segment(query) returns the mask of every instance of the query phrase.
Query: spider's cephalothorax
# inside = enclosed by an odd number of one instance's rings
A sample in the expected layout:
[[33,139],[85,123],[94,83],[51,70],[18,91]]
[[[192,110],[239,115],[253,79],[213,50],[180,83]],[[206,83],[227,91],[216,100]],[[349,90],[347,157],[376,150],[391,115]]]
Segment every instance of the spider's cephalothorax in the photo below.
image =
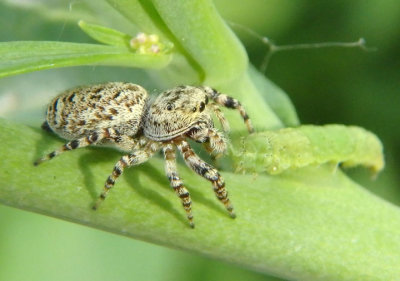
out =
[[232,217],[235,215],[226,190],[224,181],[216,169],[199,158],[187,142],[188,138],[204,144],[208,152],[219,154],[224,152],[226,148],[226,140],[223,134],[213,127],[212,112],[216,115],[225,131],[229,130],[228,123],[219,108],[220,105],[238,110],[245,122],[249,133],[253,132],[253,127],[243,107],[237,100],[218,92],[210,87],[180,86],[162,93],[154,100],[150,100],[145,89],[138,85],[128,83],[113,82],[69,90],[54,98],[48,107],[46,120],[42,127],[52,131],[69,141],[59,149],[52,152],[35,162],[35,166],[65,151],[91,145],[111,145],[130,154],[122,156],[115,166],[112,173],[107,179],[102,193],[93,208],[96,209],[105,198],[108,192],[126,167],[138,165],[146,161],[157,151],[162,150],[166,162],[165,167],[166,173],[172,187],[181,199],[190,224],[194,228],[190,196],[178,174],[176,163],[176,147],[182,155],[185,162],[192,170],[212,183],[217,197],[225,206]]

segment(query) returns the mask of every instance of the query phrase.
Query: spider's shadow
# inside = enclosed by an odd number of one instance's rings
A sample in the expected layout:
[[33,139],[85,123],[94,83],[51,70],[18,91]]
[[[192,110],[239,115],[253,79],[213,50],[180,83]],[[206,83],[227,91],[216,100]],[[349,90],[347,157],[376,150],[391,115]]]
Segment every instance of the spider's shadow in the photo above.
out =
[[[34,159],[31,159],[32,163],[45,155],[52,151],[49,151],[49,147],[54,147],[54,144],[58,141],[56,140],[61,140],[60,138],[53,133],[44,130],[36,127],[31,127],[31,129],[38,133],[40,135],[40,139],[36,142],[34,155]],[[58,147],[53,148],[57,150]]]
[[[157,204],[163,209],[171,214],[179,220],[188,224],[183,212],[177,211],[181,204],[179,198],[176,199],[176,205],[153,190],[147,187],[147,185],[140,182],[139,173],[143,173],[150,177],[161,186],[169,191],[173,192],[165,175],[152,166],[147,163],[129,168],[124,171],[124,177],[132,189],[140,196]],[[96,184],[94,175],[91,168],[94,165],[104,162],[109,162],[110,158],[114,158],[116,164],[121,154],[110,148],[96,147],[83,148],[88,152],[80,156],[78,162],[79,167],[82,171],[84,184],[90,196],[93,200],[88,207],[91,207],[95,203],[103,187]],[[56,143],[58,138],[55,134],[34,128],[41,134],[41,139],[36,143],[34,160],[38,159],[47,153],[51,152],[49,146],[54,147],[53,143]],[[226,214],[226,212],[218,200],[211,200],[205,197],[199,192],[192,188],[190,182],[184,181],[191,195],[194,205],[200,203],[221,213]],[[211,184],[205,180],[200,184],[206,186]],[[113,166],[110,166],[110,174],[112,171]],[[194,214],[196,217],[195,206],[194,208]],[[108,175],[104,175],[105,181]],[[65,153],[75,153],[73,151]],[[209,192],[213,192],[211,187]],[[62,157],[65,155],[61,155],[57,157]],[[58,148],[57,145],[53,150]]]
[[[148,188],[146,183],[141,183],[139,175],[141,173],[145,174],[150,178],[168,191],[173,192],[165,175],[148,163],[145,163],[138,166],[134,166],[126,169],[122,175],[135,193],[144,198],[155,203],[178,219],[186,224],[187,222],[183,212],[177,210],[181,204],[180,198],[176,197],[176,204],[168,200],[151,188]],[[105,149],[103,148],[88,148],[90,152],[80,157],[79,162],[80,167],[84,173],[84,182],[94,202],[96,201],[103,187],[97,186],[94,181],[94,176],[90,168],[90,166],[100,162],[109,162],[110,154],[118,154],[114,150],[108,149],[107,153],[98,154],[98,149]],[[211,200],[203,196],[203,194],[195,189],[190,188],[191,184],[184,184],[188,189],[195,204],[200,203],[226,215],[223,205],[219,203],[217,199]],[[213,193],[210,183],[204,179],[200,185],[210,185],[209,191]],[[115,164],[119,158],[115,157]],[[107,175],[105,175],[103,180],[106,180]],[[110,167],[110,174],[112,170],[112,167]]]
[[[108,151],[102,151],[100,152],[98,147],[89,147],[85,148],[87,152],[79,157],[78,164],[79,167],[82,172],[83,176],[84,185],[88,191],[93,201],[90,206],[93,206],[102,190],[103,186],[99,186],[95,181],[95,177],[90,167],[97,164],[107,162],[112,158],[117,159],[115,151],[111,151],[110,149],[105,149]],[[105,181],[108,175],[104,175],[104,179]],[[110,174],[112,170],[112,167],[110,167]]]
[[187,225],[187,222],[183,214],[178,211],[174,204],[151,188],[147,188],[146,184],[142,184],[139,179],[139,173],[145,173],[149,177],[150,177],[160,185],[168,187],[169,186],[165,176],[156,169],[150,165],[146,163],[141,165],[127,170],[126,173],[124,171],[124,177],[132,189],[140,196],[150,201],[154,202],[164,210],[170,213],[177,219]]

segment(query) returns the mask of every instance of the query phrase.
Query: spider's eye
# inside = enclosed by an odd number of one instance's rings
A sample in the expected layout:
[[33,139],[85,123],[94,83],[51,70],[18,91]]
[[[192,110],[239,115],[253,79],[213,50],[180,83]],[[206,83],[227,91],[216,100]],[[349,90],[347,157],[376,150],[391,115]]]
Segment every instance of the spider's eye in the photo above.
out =
[[173,106],[170,104],[167,105],[167,110],[170,111],[173,109]]
[[206,96],[205,99],[205,104],[208,104],[209,100],[208,96]]
[[200,105],[199,109],[201,113],[203,111],[205,107],[205,103],[203,102],[201,102]]
[[197,108],[195,107],[193,107],[192,110],[192,112],[196,112]]

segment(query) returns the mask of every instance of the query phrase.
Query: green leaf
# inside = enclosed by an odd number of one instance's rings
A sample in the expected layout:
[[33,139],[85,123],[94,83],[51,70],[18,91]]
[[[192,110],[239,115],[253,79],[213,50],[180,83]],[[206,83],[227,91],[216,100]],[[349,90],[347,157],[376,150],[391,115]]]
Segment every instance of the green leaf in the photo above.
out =
[[60,67],[84,65],[112,65],[136,67],[147,68],[161,68],[167,66],[171,59],[171,55],[159,54],[137,54],[132,52],[126,47],[109,46],[92,44],[59,42],[32,41],[19,41],[15,42],[8,42],[0,43],[0,56],[2,59],[0,66],[0,78],[2,77],[40,70]]
[[130,46],[129,42],[132,38],[132,36],[110,28],[95,24],[90,24],[85,22],[81,20],[78,24],[81,29],[87,34],[95,40],[108,45],[114,46],[125,47],[129,48]]
[[400,274],[400,213],[399,209],[375,197],[350,180],[339,171],[334,172],[330,167],[305,168],[272,176],[261,175],[255,176],[222,172],[238,217],[234,220],[229,217],[214,195],[210,184],[179,164],[181,175],[192,195],[196,228],[190,230],[179,199],[169,187],[164,171],[162,159],[155,157],[145,164],[127,170],[98,211],[92,211],[90,207],[100,192],[106,178],[121,154],[106,148],[81,149],[61,155],[37,167],[32,166],[34,160],[62,144],[57,138],[40,130],[1,120],[0,125],[0,137],[0,154],[4,157],[0,164],[0,201],[4,204],[37,212],[175,248],[184,249],[292,280],[352,280],[396,280]]
[[239,139],[232,141],[240,149],[232,151],[231,155],[235,161],[234,161],[237,171],[242,171],[247,173],[262,172],[266,172],[270,174],[279,174],[288,169],[296,169],[312,165],[317,166],[326,163],[331,163],[335,165],[341,164],[345,167],[351,167],[362,165],[371,169],[374,174],[380,173],[384,166],[383,149],[382,144],[376,136],[362,128],[354,126],[334,125],[317,126],[309,125],[305,125],[295,128],[286,128],[274,131],[269,131],[261,132]]

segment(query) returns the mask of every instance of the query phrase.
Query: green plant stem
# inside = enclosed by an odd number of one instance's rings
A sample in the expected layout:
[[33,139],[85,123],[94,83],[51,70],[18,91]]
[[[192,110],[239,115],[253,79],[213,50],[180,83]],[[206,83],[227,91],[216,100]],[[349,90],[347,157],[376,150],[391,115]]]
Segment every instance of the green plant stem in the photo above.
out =
[[192,251],[292,280],[352,280],[396,280],[400,274],[400,213],[399,209],[372,195],[332,167],[326,166],[301,169],[276,176],[256,175],[239,175],[223,172],[224,177],[238,216],[235,220],[231,219],[212,193],[211,185],[180,164],[181,175],[192,195],[196,226],[194,230],[189,228],[179,200],[169,186],[163,171],[163,160],[156,157],[143,165],[127,170],[98,211],[92,211],[90,207],[101,190],[104,181],[121,154],[112,150],[92,148],[69,152],[37,167],[31,164],[37,158],[62,144],[58,139],[40,130],[1,120],[0,129],[1,154],[4,158],[0,163],[0,201],[4,204],[34,211],[128,236],[176,248]]
[[163,21],[173,35],[175,40],[188,52],[201,67],[205,74],[203,84],[220,87],[227,83],[231,83],[236,79],[240,78],[247,69],[247,55],[243,47],[240,42],[228,27],[218,13],[212,1],[206,0],[192,1],[178,0],[174,1],[154,0],[152,2]]
[[[158,34],[160,36],[165,38],[162,39],[169,39],[164,36],[164,32],[159,28],[160,24],[155,21],[155,18],[148,14],[142,4],[140,0],[106,0],[109,4],[126,18],[133,23],[142,31],[148,33]],[[149,3],[152,1],[148,1]]]

